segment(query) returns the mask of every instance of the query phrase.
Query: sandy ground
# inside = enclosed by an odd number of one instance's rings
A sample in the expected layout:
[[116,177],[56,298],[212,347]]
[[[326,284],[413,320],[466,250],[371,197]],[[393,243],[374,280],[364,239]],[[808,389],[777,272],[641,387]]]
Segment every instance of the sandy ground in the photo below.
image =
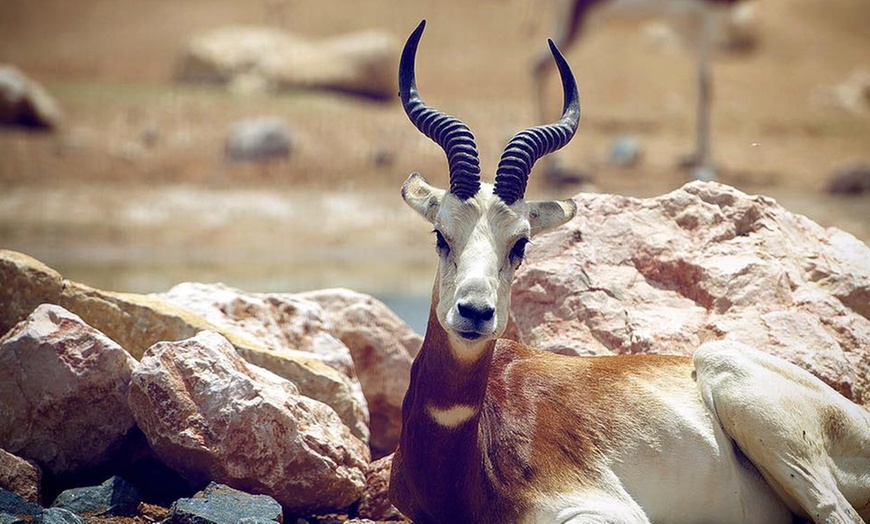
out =
[[[0,246],[30,253],[73,278],[101,288],[143,292],[164,290],[180,280],[221,281],[253,291],[279,291],[344,286],[396,298],[426,296],[434,266],[428,225],[402,206],[397,190],[408,173],[419,170],[437,183],[445,183],[444,154],[411,127],[397,103],[378,103],[335,94],[300,91],[271,96],[241,96],[173,83],[176,60],[185,41],[196,32],[232,24],[272,24],[315,38],[369,28],[384,29],[402,41],[422,17],[430,20],[418,57],[418,82],[427,102],[464,120],[476,134],[484,172],[492,173],[505,141],[518,130],[535,124],[530,60],[545,44],[554,10],[549,0],[305,2],[206,0],[11,0],[0,2],[0,62],[14,63],[46,86],[65,110],[65,126],[53,135],[0,128]],[[831,197],[823,191],[833,170],[852,161],[870,162],[870,117],[830,106],[827,93],[858,69],[870,69],[870,4],[865,0],[758,0],[756,11],[760,44],[750,53],[715,57],[714,153],[723,169],[721,180],[749,193],[768,193],[792,210],[870,241],[870,197]],[[694,60],[692,47],[653,45],[648,38],[649,19],[594,18],[584,41],[566,53],[579,80],[583,106],[582,130],[560,157],[565,164],[593,173],[594,186],[547,189],[533,173],[530,195],[566,197],[583,189],[647,196],[677,188],[688,179],[674,164],[692,146],[694,119]],[[295,129],[299,146],[289,161],[263,167],[229,165],[221,157],[227,128],[238,119],[265,115],[281,116]],[[606,155],[615,137],[635,135],[644,146],[643,163],[629,170],[609,166]],[[552,85],[554,111],[560,106],[558,86]]]

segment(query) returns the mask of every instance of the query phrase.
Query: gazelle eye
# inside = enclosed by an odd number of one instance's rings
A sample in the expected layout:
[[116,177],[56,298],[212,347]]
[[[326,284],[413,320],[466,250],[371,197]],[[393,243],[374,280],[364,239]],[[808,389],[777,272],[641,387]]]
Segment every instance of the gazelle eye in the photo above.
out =
[[441,255],[447,256],[450,252],[450,247],[443,235],[440,231],[434,230],[436,237],[436,248]]
[[529,242],[529,238],[523,237],[516,241],[510,252],[509,256],[512,263],[518,264],[521,263],[525,255],[525,247]]

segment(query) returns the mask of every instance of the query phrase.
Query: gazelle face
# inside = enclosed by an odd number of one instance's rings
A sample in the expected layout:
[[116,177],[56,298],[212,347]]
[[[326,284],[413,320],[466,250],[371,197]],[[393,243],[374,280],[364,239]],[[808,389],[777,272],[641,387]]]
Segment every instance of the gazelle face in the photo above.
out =
[[439,259],[437,287],[438,298],[437,315],[438,321],[456,344],[473,346],[501,335],[506,328],[510,303],[510,289],[515,271],[522,262],[526,245],[533,236],[570,220],[577,210],[572,201],[527,202],[521,199],[509,205],[493,193],[493,187],[484,183],[473,197],[462,200],[447,191],[430,186],[420,174],[412,174],[405,183],[402,191],[405,202],[433,224],[436,237],[436,249]]

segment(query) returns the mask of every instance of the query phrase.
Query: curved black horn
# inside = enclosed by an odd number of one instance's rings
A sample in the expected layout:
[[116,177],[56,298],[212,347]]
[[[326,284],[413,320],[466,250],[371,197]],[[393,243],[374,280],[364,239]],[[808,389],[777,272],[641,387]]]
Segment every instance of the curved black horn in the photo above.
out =
[[510,205],[523,198],[531,169],[538,159],[565,146],[575,134],[580,120],[580,106],[579,95],[575,79],[567,62],[552,40],[548,40],[550,48],[560,73],[563,89],[564,104],[561,119],[553,124],[539,126],[523,130],[515,135],[506,146],[499,163],[496,174],[494,191],[506,204]]
[[439,145],[445,151],[448,160],[450,179],[450,192],[462,200],[468,199],[477,193],[480,187],[480,175],[479,158],[473,134],[465,124],[456,118],[437,111],[431,108],[420,98],[415,82],[415,58],[417,47],[425,26],[424,19],[409,37],[405,45],[401,58],[399,72],[399,94],[405,111],[411,121],[420,131]]

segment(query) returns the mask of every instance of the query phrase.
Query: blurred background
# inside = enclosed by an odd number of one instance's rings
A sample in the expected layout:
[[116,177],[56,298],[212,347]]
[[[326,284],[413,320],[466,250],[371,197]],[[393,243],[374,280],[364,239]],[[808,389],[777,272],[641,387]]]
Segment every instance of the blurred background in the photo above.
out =
[[[403,205],[398,190],[409,173],[420,170],[432,183],[447,185],[444,152],[412,128],[395,96],[396,67],[402,42],[423,17],[429,21],[417,58],[418,86],[428,104],[465,120],[477,137],[484,177],[490,180],[505,143],[516,131],[539,123],[531,65],[564,15],[566,0],[369,0],[365,2],[289,0],[0,0],[0,119],[0,247],[28,253],[76,281],[111,291],[162,292],[182,281],[220,282],[252,292],[284,292],[344,286],[380,297],[422,331],[435,265],[431,227]],[[870,242],[870,4],[864,0],[757,0],[718,16],[712,58],[712,149],[720,181],[749,193],[770,195],[791,210]],[[611,12],[594,13],[578,42],[563,49],[579,81],[583,115],[579,133],[557,160],[571,175],[556,183],[533,171],[527,197],[568,197],[584,190],[654,197],[689,182],[691,175],[676,164],[695,145],[697,41],[691,17],[654,15],[629,3]],[[553,77],[545,88],[554,119],[562,105],[559,84]]]

